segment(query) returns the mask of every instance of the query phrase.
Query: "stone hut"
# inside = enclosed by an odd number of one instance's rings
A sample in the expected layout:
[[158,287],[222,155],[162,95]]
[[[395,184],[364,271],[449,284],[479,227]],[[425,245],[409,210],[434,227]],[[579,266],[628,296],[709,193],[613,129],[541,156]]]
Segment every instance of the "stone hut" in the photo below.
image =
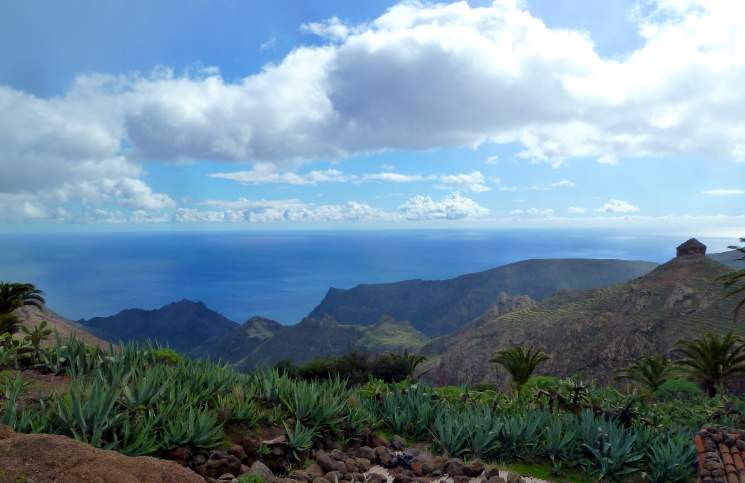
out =
[[705,245],[694,238],[691,238],[677,247],[677,257],[692,256],[704,256],[706,253],[706,245]]

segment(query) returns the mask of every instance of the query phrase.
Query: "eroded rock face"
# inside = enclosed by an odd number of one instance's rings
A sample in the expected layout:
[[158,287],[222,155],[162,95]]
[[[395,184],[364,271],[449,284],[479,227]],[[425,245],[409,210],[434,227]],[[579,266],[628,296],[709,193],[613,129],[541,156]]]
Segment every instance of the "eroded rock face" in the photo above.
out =
[[175,462],[162,460],[150,457],[129,457],[116,452],[99,449],[64,436],[43,434],[25,434],[15,433],[6,427],[0,425],[0,465],[3,481],[25,481],[70,483],[74,482],[111,483],[204,483],[203,479],[195,473]]

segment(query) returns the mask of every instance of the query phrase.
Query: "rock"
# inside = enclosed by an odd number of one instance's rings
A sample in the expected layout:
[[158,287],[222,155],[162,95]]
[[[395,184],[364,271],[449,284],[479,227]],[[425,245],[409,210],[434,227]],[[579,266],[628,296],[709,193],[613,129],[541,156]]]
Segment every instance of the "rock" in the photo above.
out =
[[425,474],[422,463],[417,461],[413,461],[410,467],[412,471],[415,476],[422,476]]
[[175,448],[167,452],[168,458],[178,463],[183,466],[188,466],[189,461],[191,458],[191,452],[189,448],[184,446]]
[[315,455],[315,459],[318,465],[319,465],[325,474],[336,469],[335,466],[336,461],[332,459],[329,454],[322,450],[318,450]]
[[357,468],[361,471],[365,472],[369,470],[372,465],[371,461],[369,459],[365,458],[358,458],[355,460]]
[[324,477],[327,480],[333,482],[337,481],[341,481],[344,475],[342,472],[338,471],[330,471],[325,474]]
[[319,464],[315,463],[313,463],[307,467],[305,471],[310,475],[313,477],[322,477],[325,473]]
[[313,480],[314,478],[311,474],[306,471],[302,470],[294,470],[290,475],[291,478],[296,480],[309,482]]
[[381,437],[381,436],[376,434],[372,434],[369,439],[369,444],[367,445],[373,448],[374,448],[378,446],[387,446],[388,443],[385,438]]
[[227,450],[227,452],[242,461],[246,460],[248,456],[243,446],[236,444],[232,444]]
[[260,447],[261,445],[261,441],[258,437],[251,433],[249,433],[234,439],[236,443],[240,445],[248,456],[255,455]]
[[199,453],[194,455],[193,460],[193,466],[198,466],[203,464],[207,461],[207,457],[205,454]]
[[457,475],[459,476],[454,476],[453,479],[454,483],[468,483],[470,480],[470,478],[466,476],[462,475]]
[[246,474],[251,475],[258,477],[267,482],[274,480],[274,475],[270,469],[262,462],[260,460],[256,460],[251,466],[249,470]]
[[322,477],[315,477],[312,481],[312,483],[332,483],[330,481]]
[[355,460],[351,458],[346,458],[343,463],[344,463],[346,470],[347,473],[355,473],[359,471],[357,464]]
[[463,471],[464,475],[473,478],[480,476],[484,471],[484,465],[479,460],[475,460],[466,465],[463,467]]
[[225,473],[218,478],[218,480],[227,481],[233,480],[235,477],[234,475],[229,473]]
[[375,451],[371,448],[367,446],[362,446],[357,450],[357,454],[362,458],[365,458],[370,461],[372,462],[376,460],[376,458]]
[[169,483],[200,483],[204,480],[197,474],[175,462],[149,457],[131,457],[111,451],[96,448],[64,436],[44,434],[24,434],[16,433],[6,426],[0,426],[0,465],[3,481],[25,481],[67,483],[79,482],[114,483],[118,482]]
[[494,466],[487,468],[484,474],[484,478],[488,479],[496,477],[500,477],[500,472],[498,467]]
[[506,481],[502,478],[498,476],[492,476],[485,481],[488,483],[506,483]]
[[507,472],[506,479],[506,483],[524,483],[524,479],[518,474],[513,472]]
[[239,474],[241,475],[250,471],[250,466],[243,464],[242,463],[241,468]]
[[242,464],[239,459],[223,450],[216,450],[211,452],[206,462],[196,467],[196,472],[205,477],[212,477],[216,478],[225,473],[238,474]]
[[461,460],[456,458],[452,458],[448,460],[444,470],[448,475],[452,477],[464,475],[464,466]]
[[332,449],[329,454],[330,456],[338,461],[343,461],[348,457],[343,452],[338,449]]
[[366,479],[367,483],[387,483],[387,479],[383,476],[380,474],[376,473],[372,473],[367,475],[366,474]]
[[398,435],[394,435],[392,439],[390,444],[391,448],[392,448],[398,451],[402,451],[406,448],[406,443],[405,439]]
[[393,456],[387,448],[382,446],[380,446],[375,448],[375,453],[377,461],[384,467],[389,467],[393,466],[397,462],[397,458]]

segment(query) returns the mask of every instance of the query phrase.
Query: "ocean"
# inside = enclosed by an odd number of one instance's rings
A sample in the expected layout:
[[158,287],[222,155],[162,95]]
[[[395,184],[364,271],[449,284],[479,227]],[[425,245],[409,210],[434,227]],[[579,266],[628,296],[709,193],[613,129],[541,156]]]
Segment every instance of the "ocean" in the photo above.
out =
[[[592,231],[426,230],[391,230],[387,231],[223,232],[199,232],[0,234],[0,280],[32,282],[44,291],[50,308],[71,320],[110,315],[126,308],[154,308],[185,298],[203,303],[239,323],[254,315],[262,315],[286,324],[297,322],[321,301],[329,287],[348,288],[361,283],[389,282],[410,279],[441,279],[491,268],[529,258],[612,258],[664,262],[674,256],[676,246],[684,240],[679,237],[647,236]],[[722,251],[736,239],[701,239],[713,252]]]

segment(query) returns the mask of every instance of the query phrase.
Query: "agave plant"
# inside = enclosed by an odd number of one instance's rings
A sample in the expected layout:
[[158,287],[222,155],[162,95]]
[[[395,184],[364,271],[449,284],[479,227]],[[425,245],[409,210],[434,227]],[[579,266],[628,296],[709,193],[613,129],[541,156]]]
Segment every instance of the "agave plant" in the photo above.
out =
[[295,385],[290,395],[281,397],[283,403],[287,410],[295,419],[320,432],[334,432],[339,429],[342,422],[348,398],[346,389],[338,393],[338,387],[329,387],[321,383],[301,381]]
[[490,362],[500,365],[506,369],[512,378],[512,382],[516,389],[520,389],[528,380],[539,364],[549,359],[548,355],[542,351],[529,346],[530,347],[512,347],[501,350],[494,355]]
[[57,425],[64,433],[69,434],[78,440],[99,447],[109,447],[109,442],[104,440],[105,434],[117,425],[123,414],[114,412],[114,407],[120,396],[119,389],[104,385],[97,377],[90,386],[86,387],[81,383],[73,381],[69,385],[65,394],[58,398],[54,407],[54,414],[57,420]]
[[258,423],[259,417],[259,411],[249,394],[244,387],[240,385],[235,385],[229,394],[217,396],[217,408],[222,420],[245,424],[250,427],[254,426]]
[[395,432],[402,435],[411,436],[415,438],[422,438],[428,435],[429,429],[436,419],[441,409],[438,401],[433,398],[431,389],[427,389],[423,386],[417,385],[406,389],[402,389],[396,386],[392,392],[384,397],[378,408],[378,415],[382,422]]
[[158,419],[151,411],[150,413],[139,415],[132,420],[125,418],[117,429],[116,437],[116,450],[129,456],[143,456],[156,454],[161,448],[162,443],[158,428]]
[[295,427],[291,429],[284,421],[283,424],[287,437],[287,445],[293,457],[298,461],[302,461],[302,456],[308,452],[312,447],[314,438],[317,436],[317,431],[313,428],[309,428],[302,425],[303,424],[296,420]]
[[469,439],[469,427],[464,422],[462,416],[443,411],[439,414],[434,423],[432,433],[433,442],[436,449],[443,451],[450,457],[463,457],[470,452],[468,437]]
[[0,425],[7,425],[18,430],[20,426],[24,426],[22,419],[23,413],[18,411],[17,402],[18,398],[28,384],[23,379],[18,373],[15,378],[11,381],[6,380],[3,384],[4,388],[4,401],[0,415]]
[[187,409],[176,412],[164,425],[164,448],[168,449],[188,445],[200,448],[213,448],[220,445],[223,439],[223,427],[217,420],[216,416],[205,407],[196,409],[192,406]]
[[501,430],[501,424],[492,411],[487,406],[481,405],[470,410],[467,414],[465,421],[469,429],[468,442],[471,456],[484,460],[489,460],[499,454],[501,444],[499,439]]
[[589,412],[585,412],[581,422],[583,442],[583,447],[587,453],[588,459],[586,466],[590,473],[594,474],[600,481],[611,481],[623,478],[638,471],[640,462],[644,455],[635,449],[636,436],[633,430],[628,430],[608,420],[594,418]]
[[647,455],[649,463],[649,471],[648,476],[649,480],[655,483],[675,483],[685,481],[691,477],[695,465],[696,455],[695,447],[692,443],[690,435],[686,434],[672,434],[650,445]]
[[552,462],[552,470],[554,474],[559,474],[566,463],[572,464],[579,460],[580,452],[579,433],[573,421],[558,418],[553,418],[543,433],[543,453]]

